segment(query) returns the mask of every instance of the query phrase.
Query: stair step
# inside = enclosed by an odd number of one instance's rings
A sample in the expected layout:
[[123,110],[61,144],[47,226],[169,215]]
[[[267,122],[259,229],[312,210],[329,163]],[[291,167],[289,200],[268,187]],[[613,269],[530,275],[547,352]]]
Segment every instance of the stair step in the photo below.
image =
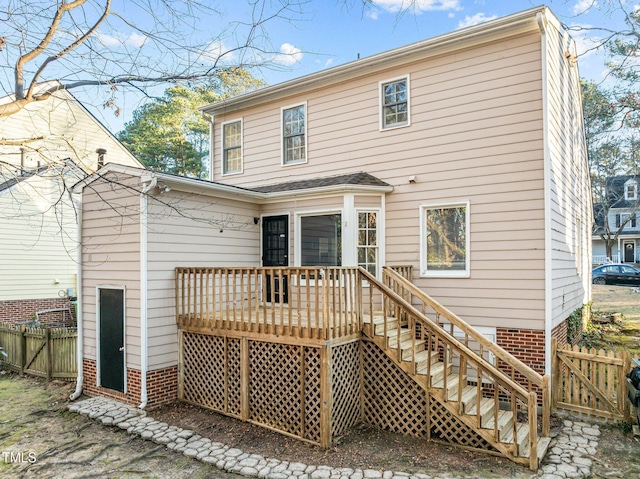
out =
[[[385,319],[382,315],[380,316],[374,316],[373,319],[373,334],[380,336],[384,335],[384,323]],[[397,318],[387,317],[387,331],[396,329],[398,326],[398,322]],[[372,324],[369,320],[372,318],[365,318],[364,325],[369,327],[369,331],[371,332]]]
[[[440,383],[440,387],[443,387],[444,378],[445,366],[443,362],[437,362],[431,364],[430,375],[430,381],[431,387],[437,387],[434,385]],[[454,378],[450,374],[452,370],[452,365],[448,364],[446,369],[448,374],[447,379],[447,384]],[[416,373],[426,375],[427,373],[427,369],[426,365]]]
[[[494,399],[490,398],[480,398],[480,427],[493,429],[494,406],[495,407]],[[470,393],[469,407],[463,401],[463,410],[466,415],[477,416],[478,411],[477,410],[477,392]]]
[[[387,329],[387,333],[388,345],[392,341],[394,341],[394,344],[397,344],[397,338],[399,334],[401,342],[411,340],[412,335],[412,331],[408,329],[401,328],[399,333],[397,328]],[[382,333],[377,333],[376,336],[384,337],[384,331],[380,332]]]
[[427,365],[429,364],[429,356],[432,365],[438,362],[439,354],[437,351],[431,351],[425,350],[420,351],[415,354],[415,370],[416,374],[426,374]]
[[[525,423],[519,423],[516,425],[517,433],[517,455],[521,457],[529,457],[529,426]],[[511,426],[500,436],[500,442],[507,444],[513,444],[513,427]],[[542,440],[547,438],[541,438],[538,442],[539,446]]]
[[[425,340],[415,340],[415,342],[411,339],[400,340],[400,348],[402,352],[402,359],[406,361],[411,360],[412,354],[412,349],[417,353],[424,350],[425,346]],[[396,337],[391,337],[388,341],[388,349],[397,349],[397,341]]]
[[[504,437],[509,431],[513,432],[513,412],[508,410],[499,410],[497,416],[497,426],[498,438]],[[493,417],[489,419],[488,424],[482,426],[483,428],[488,429],[493,429],[493,424],[494,420]]]

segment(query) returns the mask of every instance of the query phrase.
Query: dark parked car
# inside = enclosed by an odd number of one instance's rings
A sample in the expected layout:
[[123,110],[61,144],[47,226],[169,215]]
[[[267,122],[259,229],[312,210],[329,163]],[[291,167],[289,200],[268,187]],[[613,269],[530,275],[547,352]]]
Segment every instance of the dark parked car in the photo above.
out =
[[592,281],[594,284],[625,285],[640,285],[640,269],[626,264],[608,264],[592,269]]

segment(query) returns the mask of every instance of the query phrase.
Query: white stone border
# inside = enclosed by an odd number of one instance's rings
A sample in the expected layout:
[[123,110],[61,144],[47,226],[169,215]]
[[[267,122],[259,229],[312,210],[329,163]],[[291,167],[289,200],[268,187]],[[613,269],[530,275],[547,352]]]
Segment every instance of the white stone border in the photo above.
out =
[[[317,466],[296,462],[282,461],[257,454],[250,454],[198,435],[193,431],[170,425],[147,416],[145,412],[114,400],[102,397],[92,397],[69,405],[69,411],[85,415],[105,425],[116,426],[132,435],[164,445],[170,449],[228,472],[263,479],[434,479],[455,478],[447,474],[443,476],[367,469],[335,468],[324,465]],[[598,426],[585,423],[565,420],[563,430],[551,443],[549,452],[538,475],[542,479],[589,478],[592,462],[590,458],[595,455],[600,434]]]

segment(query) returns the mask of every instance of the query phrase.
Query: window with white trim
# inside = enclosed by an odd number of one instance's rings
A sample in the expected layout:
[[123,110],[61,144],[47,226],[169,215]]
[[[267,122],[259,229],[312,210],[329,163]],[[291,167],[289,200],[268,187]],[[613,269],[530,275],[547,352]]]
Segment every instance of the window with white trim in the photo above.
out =
[[447,276],[462,277],[469,277],[469,203],[437,205],[424,205],[420,207],[421,221],[421,275],[443,277]]
[[375,277],[377,273],[378,261],[378,241],[377,232],[378,214],[375,212],[358,212],[358,231],[357,256],[358,266],[362,267]]
[[342,222],[340,213],[335,214],[328,214],[304,216],[300,216],[300,266],[342,266]]
[[283,160],[283,164],[287,165],[306,162],[306,105],[302,104],[293,107],[282,109],[282,130],[283,136],[282,140]]
[[400,78],[380,83],[381,107],[381,113],[380,128],[384,130],[397,127],[408,126],[410,118],[409,113],[409,76]]
[[222,125],[222,174],[242,173],[242,120],[237,121],[230,122]]
[[624,186],[625,194],[625,200],[628,201],[633,201],[637,200],[637,192],[638,186],[636,181],[632,179],[631,179],[626,182]]

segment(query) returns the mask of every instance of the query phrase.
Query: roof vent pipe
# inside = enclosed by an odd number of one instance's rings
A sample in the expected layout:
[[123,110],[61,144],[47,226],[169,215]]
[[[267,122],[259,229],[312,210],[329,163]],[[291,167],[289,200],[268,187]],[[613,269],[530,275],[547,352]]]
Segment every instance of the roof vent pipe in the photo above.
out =
[[98,159],[97,166],[98,164],[98,169],[102,168],[104,165],[104,161],[107,150],[103,148],[99,148],[95,151],[98,155]]

